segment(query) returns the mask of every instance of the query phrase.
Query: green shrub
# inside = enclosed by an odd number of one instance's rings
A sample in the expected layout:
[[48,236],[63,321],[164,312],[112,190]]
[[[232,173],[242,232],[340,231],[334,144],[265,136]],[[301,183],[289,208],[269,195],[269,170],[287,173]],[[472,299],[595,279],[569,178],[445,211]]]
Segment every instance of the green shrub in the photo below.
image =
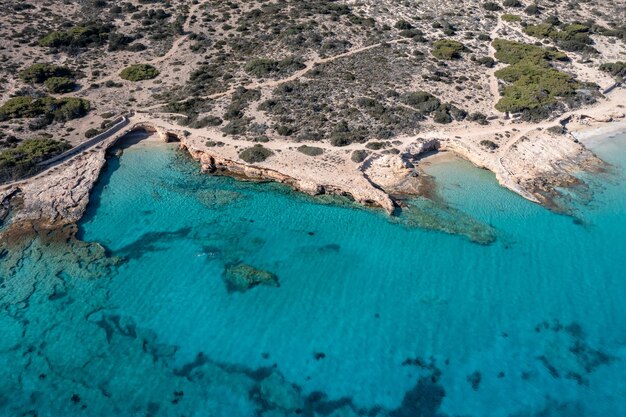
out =
[[460,42],[448,39],[441,39],[433,43],[433,48],[432,53],[436,58],[444,60],[448,60],[457,59],[461,57],[461,52],[465,51],[466,47]]
[[366,144],[366,148],[368,149],[375,150],[379,150],[387,146],[385,142],[370,142]]
[[368,152],[364,150],[354,150],[351,156],[351,160],[356,163],[361,163],[367,158],[368,154]]
[[518,0],[504,0],[503,2],[503,6],[508,7],[521,7],[522,5],[522,3]]
[[533,5],[530,5],[524,9],[524,12],[529,15],[539,15],[541,12],[540,7],[535,4],[531,4]]
[[85,116],[90,110],[90,105],[89,101],[83,99],[70,97],[68,98],[63,98],[56,100],[53,106],[54,121],[64,122]]
[[63,122],[82,117],[88,113],[90,109],[90,104],[87,100],[76,98],[66,98],[56,99],[52,97],[35,98],[27,96],[19,96],[10,99],[0,107],[0,120],[6,120],[22,118],[30,118],[39,116],[43,116],[48,122],[57,121]]
[[73,91],[76,85],[72,79],[65,77],[52,77],[45,80],[44,84],[47,90],[51,93],[67,93]]
[[608,73],[613,76],[622,78],[626,76],[626,62],[619,61],[612,63],[605,63],[600,65],[600,70]]
[[409,30],[413,29],[413,25],[408,22],[405,20],[400,20],[393,26],[397,29],[402,30]]
[[85,131],[84,135],[86,138],[90,138],[94,137],[100,133],[99,129],[91,128],[86,131]]
[[537,46],[498,39],[493,42],[496,53],[496,58],[511,65],[495,72],[495,76],[509,84],[504,89],[501,99],[495,106],[498,111],[505,112],[513,112],[534,111],[542,117],[547,116],[546,109],[558,102],[556,98],[573,96],[581,85],[570,76],[551,67],[550,62],[556,59],[566,59],[565,55],[557,51],[548,50]]
[[560,22],[554,18],[543,23],[535,25],[529,25],[524,28],[524,32],[531,36],[542,39],[550,39],[556,43],[561,49],[572,52],[585,52],[598,53],[595,49],[590,46],[594,43],[592,39],[589,35],[590,31],[590,27],[582,24],[571,24],[563,26],[559,29]]
[[39,40],[39,45],[44,47],[57,48],[68,48],[72,47],[77,48],[85,47],[93,45],[100,45],[106,43],[114,27],[112,24],[89,23],[83,26],[79,26],[63,31],[58,31],[50,33]]
[[497,39],[492,42],[492,46],[496,49],[495,58],[500,61],[507,64],[515,64],[523,60],[529,60],[534,62],[538,62],[547,60],[552,61],[552,60],[565,61],[569,60],[567,55],[557,50],[552,50],[533,45],[512,41],[501,39]]
[[489,150],[494,150],[500,147],[499,146],[494,142],[490,140],[481,140],[479,144]]
[[43,63],[36,63],[19,72],[20,77],[24,82],[31,83],[43,83],[48,79],[54,77],[65,77],[69,78],[74,76],[72,70],[66,67]]
[[507,22],[517,22],[521,20],[521,18],[519,15],[511,14],[504,14],[501,16],[502,20],[503,20]]
[[122,79],[134,82],[152,79],[156,78],[159,74],[159,71],[154,67],[148,64],[136,64],[128,67],[121,71],[120,76]]
[[484,56],[486,57],[481,57],[476,59],[476,62],[488,68],[492,68],[495,66],[496,62],[494,59],[488,56]]
[[303,146],[297,147],[298,151],[308,156],[317,156],[321,155],[325,152],[322,148],[309,146],[305,145],[301,145]]
[[37,164],[61,153],[69,149],[71,147],[66,143],[46,138],[26,139],[15,147],[0,152],[0,182],[13,181],[35,173],[37,170]]
[[254,59],[246,64],[245,71],[252,75],[260,78],[268,76],[272,74],[276,74],[295,71],[305,68],[305,66],[300,59],[293,57],[289,57],[279,61],[266,58],[260,58]]
[[268,158],[274,154],[271,150],[266,148],[261,145],[256,145],[246,149],[239,154],[239,157],[246,162],[251,164],[265,161]]
[[492,11],[498,11],[502,10],[502,7],[498,4],[494,2],[486,2],[482,4],[482,6],[485,10]]
[[481,125],[484,125],[488,124],[487,117],[487,116],[479,112],[476,112],[469,115],[468,118],[469,121],[475,122]]

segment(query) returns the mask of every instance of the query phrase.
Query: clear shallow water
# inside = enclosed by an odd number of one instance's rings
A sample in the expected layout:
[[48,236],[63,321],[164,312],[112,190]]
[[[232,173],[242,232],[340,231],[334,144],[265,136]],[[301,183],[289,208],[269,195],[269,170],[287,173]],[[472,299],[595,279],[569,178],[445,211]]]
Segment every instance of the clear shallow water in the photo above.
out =
[[[267,416],[301,415],[458,416],[626,416],[626,272],[626,216],[626,136],[597,145],[597,154],[615,165],[613,174],[594,177],[594,203],[579,207],[577,220],[551,213],[499,187],[491,174],[459,161],[431,166],[430,171],[441,185],[440,194],[451,206],[496,229],[498,240],[488,247],[472,243],[465,238],[397,225],[381,214],[347,206],[323,205],[273,184],[247,184],[198,174],[196,166],[166,145],[143,143],[127,148],[120,159],[112,159],[95,190],[80,232],[81,240],[103,244],[111,258],[103,259],[96,246],[40,241],[1,258],[0,323],[0,409],[1,415],[60,415]],[[243,293],[228,292],[222,277],[226,266],[242,262],[277,274],[281,287],[260,286]],[[124,258],[120,265],[109,265],[114,257]]]

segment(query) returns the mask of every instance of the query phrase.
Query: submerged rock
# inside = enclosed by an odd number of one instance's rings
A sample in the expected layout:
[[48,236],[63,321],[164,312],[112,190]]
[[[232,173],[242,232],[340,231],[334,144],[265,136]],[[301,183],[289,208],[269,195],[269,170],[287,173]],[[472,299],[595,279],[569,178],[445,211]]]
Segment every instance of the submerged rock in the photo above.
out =
[[227,266],[224,273],[224,278],[229,292],[244,292],[258,285],[265,285],[279,287],[278,279],[276,275],[270,272],[258,269],[246,264],[239,264],[235,265]]
[[261,383],[259,388],[260,394],[266,404],[272,408],[279,408],[288,411],[293,411],[302,407],[302,398],[296,386],[286,381],[284,377],[278,373],[272,373],[269,377],[265,378]]

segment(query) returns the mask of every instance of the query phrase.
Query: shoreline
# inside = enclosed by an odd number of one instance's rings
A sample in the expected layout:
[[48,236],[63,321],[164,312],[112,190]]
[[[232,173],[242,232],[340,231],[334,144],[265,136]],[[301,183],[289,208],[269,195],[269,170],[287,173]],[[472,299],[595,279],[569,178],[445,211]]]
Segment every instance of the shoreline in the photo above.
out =
[[[552,200],[554,189],[560,186],[574,185],[573,173],[581,170],[594,171],[602,162],[576,140],[589,145],[609,135],[626,132],[626,121],[594,121],[592,125],[579,123],[570,133],[574,140],[552,139],[536,125],[520,134],[523,139],[534,132],[538,141],[547,141],[548,145],[567,143],[571,147],[551,156],[558,164],[548,161],[550,171],[532,170],[523,164],[514,166],[523,175],[516,183],[509,181],[516,176],[507,170],[508,149],[501,157],[477,154],[470,146],[484,135],[468,136],[454,141],[449,138],[457,131],[430,131],[423,135],[428,139],[414,138],[403,138],[400,154],[372,153],[364,164],[336,162],[338,155],[346,155],[351,151],[341,148],[324,148],[324,152],[336,159],[331,163],[318,163],[319,159],[306,156],[294,149],[296,142],[269,143],[276,155],[264,163],[250,164],[238,160],[238,152],[244,147],[253,146],[249,142],[233,140],[230,145],[211,149],[204,142],[213,137],[211,131],[184,131],[170,123],[144,116],[134,120],[124,129],[92,148],[88,149],[33,177],[0,187],[0,218],[6,217],[9,211],[13,212],[9,223],[37,222],[39,228],[48,230],[77,223],[84,213],[92,188],[105,164],[108,150],[117,144],[121,138],[141,129],[150,134],[136,142],[146,146],[175,141],[200,163],[203,172],[227,175],[240,179],[280,182],[308,195],[332,194],[347,197],[362,205],[381,207],[391,216],[400,204],[392,196],[407,192],[411,195],[427,195],[432,187],[422,167],[459,158],[467,161],[480,168],[492,171],[501,185],[530,200],[556,211],[560,209]],[[535,188],[532,182],[524,184],[523,178],[541,183],[543,188]],[[494,130],[493,124],[480,129],[488,134]],[[406,187],[407,180],[414,182],[413,186]],[[504,132],[507,125],[496,129]],[[512,143],[511,149],[517,148],[517,143]],[[556,123],[547,121],[544,125]]]
[[619,122],[612,122],[606,123],[601,126],[590,126],[586,129],[582,129],[571,132],[574,137],[587,145],[593,145],[598,143],[607,138],[611,138],[619,135],[626,134],[626,121],[621,121]]

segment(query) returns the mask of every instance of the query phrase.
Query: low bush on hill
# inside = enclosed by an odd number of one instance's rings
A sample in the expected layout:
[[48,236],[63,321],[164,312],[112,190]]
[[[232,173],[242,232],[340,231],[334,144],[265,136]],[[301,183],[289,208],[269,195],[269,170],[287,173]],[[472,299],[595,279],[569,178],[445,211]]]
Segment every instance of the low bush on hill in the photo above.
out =
[[19,76],[24,82],[31,83],[38,83],[36,84],[44,83],[47,79],[55,77],[62,77],[73,78],[74,74],[72,70],[67,67],[44,63],[36,63],[19,72]]
[[279,61],[265,58],[259,58],[248,62],[245,67],[245,71],[252,75],[260,78],[272,75],[291,72],[305,68],[305,66],[300,59],[294,57],[290,57]]
[[448,39],[441,39],[434,42],[433,45],[432,54],[437,58],[443,60],[448,60],[457,59],[461,58],[461,53],[465,51],[466,47],[460,42]]
[[368,152],[364,150],[354,150],[351,156],[351,160],[356,163],[361,163],[367,158],[368,154]]
[[55,94],[62,93],[66,93],[70,92],[74,90],[76,86],[75,82],[71,79],[66,77],[52,77],[45,80],[44,84],[47,90],[51,93]]
[[504,0],[503,2],[503,6],[508,7],[522,7],[522,3],[518,0]]
[[262,162],[274,154],[270,149],[266,148],[261,145],[256,145],[246,149],[242,151],[239,155],[241,159],[248,163],[257,163]]
[[556,19],[547,19],[546,22],[535,25],[529,25],[524,28],[524,32],[529,35],[541,39],[550,39],[561,49],[571,52],[577,52],[598,53],[591,45],[594,43],[590,35],[591,27],[581,24],[573,24],[563,25]]
[[482,4],[482,6],[485,10],[492,11],[498,11],[502,10],[502,7],[497,3],[489,1]]
[[492,44],[496,50],[496,58],[510,66],[496,71],[495,75],[506,83],[501,99],[496,104],[496,109],[501,112],[524,113],[525,118],[540,119],[548,117],[552,109],[559,103],[559,99],[568,101],[571,105],[575,105],[577,100],[593,100],[593,96],[577,98],[578,91],[583,85],[567,74],[556,69],[552,65],[553,61],[567,61],[567,56],[559,51],[522,43],[497,39]]
[[504,14],[501,16],[502,20],[503,20],[507,22],[518,22],[522,19],[521,18],[519,15],[511,14]]
[[304,145],[297,148],[299,152],[300,152],[308,156],[317,156],[321,155],[325,152],[322,148]]
[[41,98],[36,98],[28,96],[18,96],[10,99],[0,107],[0,121],[14,119],[40,117],[49,124],[55,121],[60,122],[64,122],[85,116],[90,111],[90,103],[86,100],[72,97],[57,99],[49,96]]
[[39,40],[39,45],[44,47],[55,48],[82,48],[94,45],[102,45],[109,41],[109,35],[115,27],[111,24],[88,23],[83,25],[74,27],[67,30],[51,32]]
[[626,62],[617,61],[619,62],[608,63],[600,64],[600,70],[608,73],[613,76],[621,78],[626,77]]
[[156,78],[159,74],[159,71],[154,67],[148,64],[136,64],[128,67],[121,71],[120,76],[122,79],[134,82],[152,79]]
[[512,41],[501,39],[497,39],[492,42],[493,47],[496,49],[495,58],[500,61],[507,64],[515,64],[523,60],[536,62],[545,61],[568,61],[569,59],[567,55],[555,49],[548,49],[534,45]]
[[37,164],[62,153],[70,148],[69,144],[51,139],[45,138],[38,138],[34,139],[28,139],[21,142],[16,147],[0,151],[0,182],[14,181],[37,172]]

